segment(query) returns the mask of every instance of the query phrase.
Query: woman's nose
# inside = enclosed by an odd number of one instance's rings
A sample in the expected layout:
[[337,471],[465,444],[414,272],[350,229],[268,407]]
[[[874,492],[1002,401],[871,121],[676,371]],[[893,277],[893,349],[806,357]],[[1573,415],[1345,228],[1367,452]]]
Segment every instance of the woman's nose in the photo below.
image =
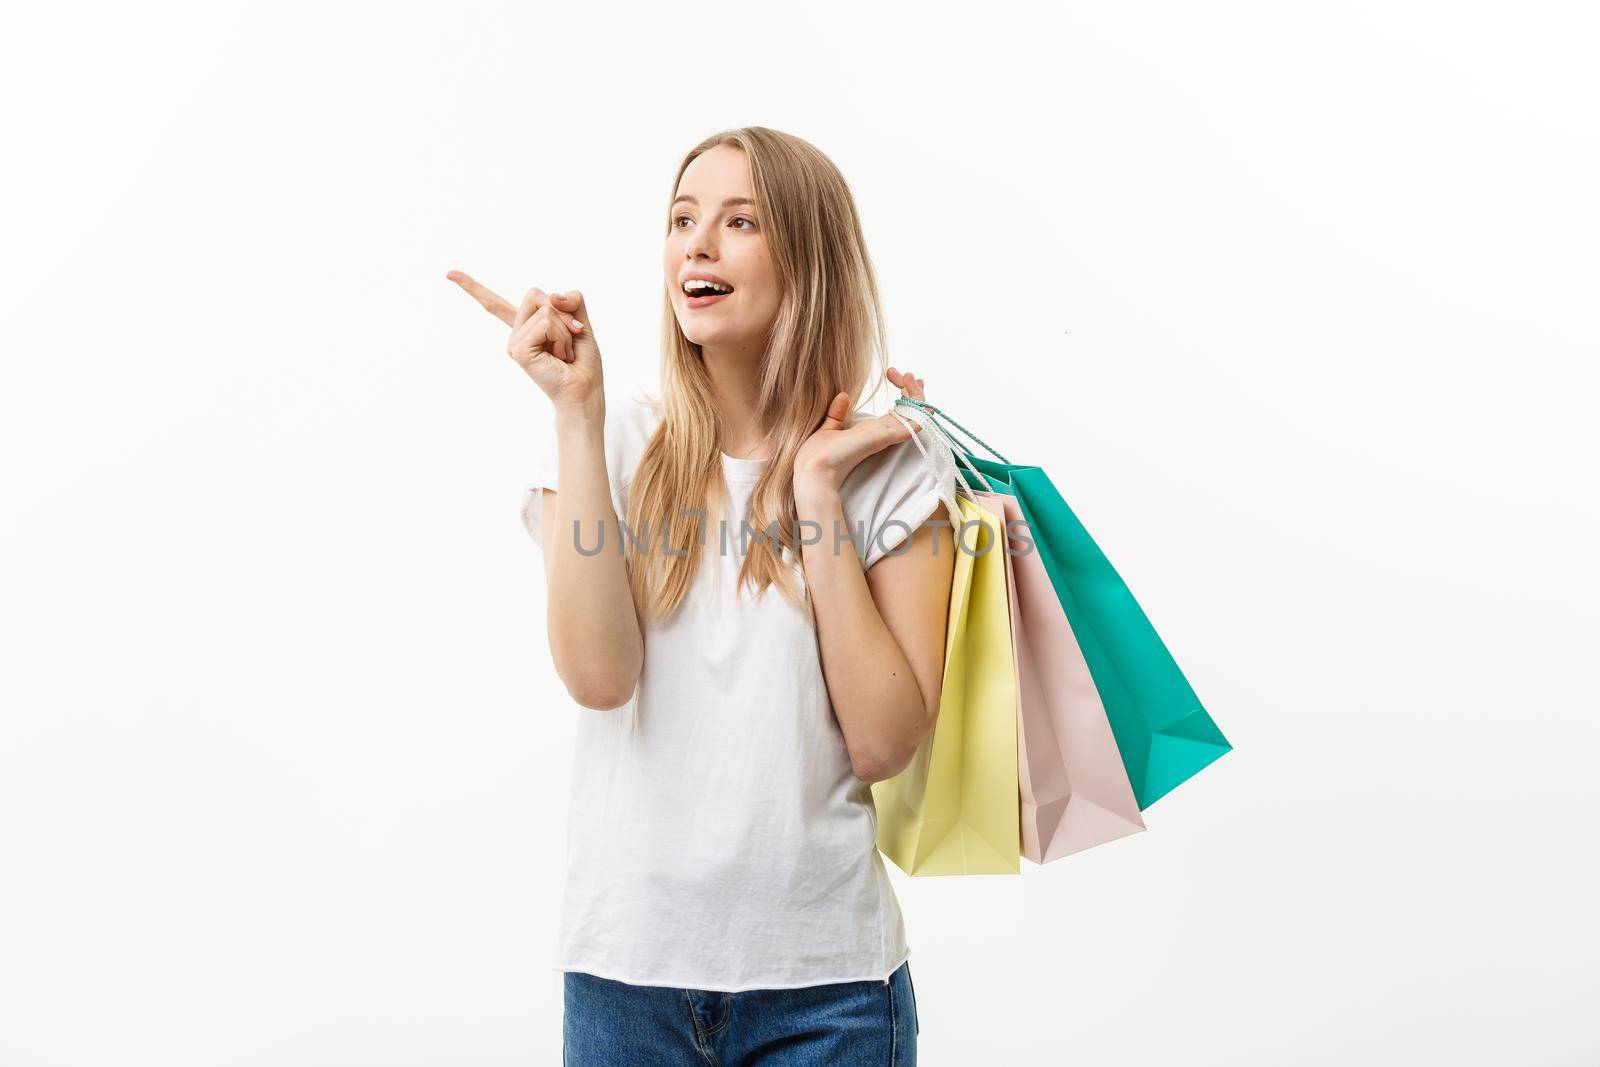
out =
[[706,231],[698,231],[691,236],[685,251],[692,259],[704,254],[714,256],[716,250],[714,238],[708,235]]

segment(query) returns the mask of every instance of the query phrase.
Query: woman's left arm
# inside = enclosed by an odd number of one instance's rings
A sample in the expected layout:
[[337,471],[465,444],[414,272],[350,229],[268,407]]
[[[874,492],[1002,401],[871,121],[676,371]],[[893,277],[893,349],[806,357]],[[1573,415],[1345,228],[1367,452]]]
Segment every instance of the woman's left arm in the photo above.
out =
[[[794,482],[797,518],[813,523],[800,552],[812,602],[825,680],[856,776],[867,783],[890,778],[905,768],[936,721],[942,686],[949,600],[956,552],[954,532],[940,503],[903,543],[866,570],[847,535],[855,532],[844,513],[840,491],[844,478],[865,457],[906,439],[911,431],[890,414],[847,428],[848,396],[839,393],[819,429],[803,447],[795,465]],[[920,379],[906,393],[921,397]]]
[[954,531],[944,519],[943,503],[894,553],[883,556],[867,572],[848,541],[835,553],[833,530],[850,531],[837,491],[803,490],[797,478],[796,495],[799,518],[813,520],[823,532],[819,542],[802,546],[803,567],[812,599],[825,682],[857,777],[866,783],[883,780],[903,771],[936,721],[942,687],[948,610],[955,555]]

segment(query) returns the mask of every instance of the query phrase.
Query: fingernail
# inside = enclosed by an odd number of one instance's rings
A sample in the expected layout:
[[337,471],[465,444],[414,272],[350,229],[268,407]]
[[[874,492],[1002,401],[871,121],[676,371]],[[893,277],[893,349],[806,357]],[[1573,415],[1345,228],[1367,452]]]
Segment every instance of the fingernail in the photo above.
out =
[[574,328],[582,329],[583,323],[577,319],[573,319],[572,322]]

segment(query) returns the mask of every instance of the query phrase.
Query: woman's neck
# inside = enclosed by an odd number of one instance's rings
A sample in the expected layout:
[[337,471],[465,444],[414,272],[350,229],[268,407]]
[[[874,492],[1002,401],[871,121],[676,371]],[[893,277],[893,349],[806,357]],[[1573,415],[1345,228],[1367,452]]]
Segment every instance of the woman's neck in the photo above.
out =
[[758,420],[760,385],[758,377],[761,352],[722,349],[715,346],[704,346],[701,354],[719,406],[724,428],[723,452],[738,458],[762,459],[766,456],[748,454],[763,446],[763,432]]

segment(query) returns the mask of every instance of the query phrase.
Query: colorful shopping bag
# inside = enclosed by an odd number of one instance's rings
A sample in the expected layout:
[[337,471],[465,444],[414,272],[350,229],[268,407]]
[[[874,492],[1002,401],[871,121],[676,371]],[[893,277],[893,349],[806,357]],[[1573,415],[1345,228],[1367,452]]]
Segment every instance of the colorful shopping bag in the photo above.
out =
[[939,714],[935,725],[902,773],[871,785],[878,823],[877,845],[882,852],[908,875],[1020,874],[1020,839],[1017,797],[1016,684],[1001,520],[958,492],[945,503],[959,522]]
[[952,442],[951,431],[959,432],[996,457],[993,462],[956,443],[962,460],[991,479],[1009,485],[1030,531],[1042,563],[1091,674],[1141,811],[1232,749],[1203,706],[1130,591],[1040,466],[1013,464],[941,410],[921,401],[901,396],[896,403],[922,409]]
[[1101,700],[1084,658],[1049,579],[1008,481],[971,469],[957,443],[913,406],[900,409],[925,427],[920,437],[935,449],[966,485],[975,481],[987,488],[969,492],[973,500],[1002,519],[1008,544],[1006,553],[1015,671],[1018,683],[1018,785],[1022,856],[1040,865],[1146,829]]
[[1146,828],[1104,707],[1083,654],[1053,588],[1016,498],[1000,495],[1010,546],[1013,634],[1018,682],[1019,797],[1023,856],[1040,865],[1142,831]]

